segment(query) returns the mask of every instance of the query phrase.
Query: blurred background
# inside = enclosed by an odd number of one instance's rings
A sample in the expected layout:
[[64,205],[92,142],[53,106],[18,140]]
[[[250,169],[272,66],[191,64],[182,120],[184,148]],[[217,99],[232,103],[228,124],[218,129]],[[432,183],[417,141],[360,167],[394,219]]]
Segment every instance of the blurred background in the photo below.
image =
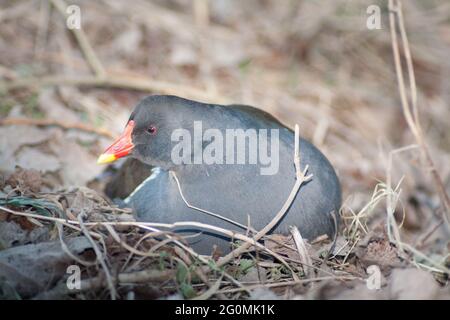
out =
[[[415,143],[401,111],[390,38],[387,1],[364,0],[285,0],[248,0],[88,1],[0,0],[0,172],[6,175],[18,166],[42,171],[44,190],[53,190],[69,186],[88,186],[103,192],[99,177],[105,168],[96,164],[97,155],[121,132],[132,107],[143,97],[150,94],[173,94],[201,101],[250,104],[269,112],[291,127],[298,122],[301,134],[319,147],[335,166],[343,187],[344,200],[343,215],[361,210],[370,200],[377,184],[386,180],[388,158],[391,151]],[[407,0],[402,5],[415,68],[421,121],[434,163],[448,190],[450,186],[450,2],[443,0]],[[439,207],[439,198],[418,150],[395,154],[390,172],[394,187],[403,176],[399,222],[403,206],[407,212],[402,231],[413,240],[430,227]],[[70,3],[80,7],[81,29],[69,30],[65,9]],[[381,7],[381,29],[369,30],[366,26],[370,4]],[[370,212],[369,222],[375,227],[378,216],[384,217],[385,211],[382,204]]]

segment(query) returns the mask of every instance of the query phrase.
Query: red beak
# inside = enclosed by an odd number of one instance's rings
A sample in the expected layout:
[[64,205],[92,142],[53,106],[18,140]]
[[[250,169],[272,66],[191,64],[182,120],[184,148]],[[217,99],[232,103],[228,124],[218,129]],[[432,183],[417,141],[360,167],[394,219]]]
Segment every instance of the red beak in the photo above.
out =
[[130,120],[126,126],[124,131],[121,136],[108,147],[103,154],[100,155],[97,161],[98,164],[104,164],[112,162],[122,157],[129,155],[134,147],[131,136],[135,123],[133,120]]

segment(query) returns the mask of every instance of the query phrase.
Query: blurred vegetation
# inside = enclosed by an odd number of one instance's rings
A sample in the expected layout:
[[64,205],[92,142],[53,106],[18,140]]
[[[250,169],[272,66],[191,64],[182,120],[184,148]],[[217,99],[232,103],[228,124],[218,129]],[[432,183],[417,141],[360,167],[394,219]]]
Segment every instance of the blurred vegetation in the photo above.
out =
[[[18,163],[42,171],[47,192],[63,186],[89,186],[103,193],[103,185],[97,181],[103,170],[94,164],[96,156],[122,129],[132,107],[145,95],[166,93],[209,102],[250,104],[270,112],[292,128],[298,122],[302,134],[322,150],[337,169],[343,187],[344,201],[342,212],[345,228],[361,213],[362,224],[372,230],[384,225],[386,217],[385,195],[376,201],[372,197],[390,174],[394,186],[401,181],[399,190],[387,190],[386,195],[397,191],[400,200],[395,214],[405,240],[420,245],[423,252],[434,254],[441,263],[448,255],[448,230],[433,231],[441,211],[435,187],[420,153],[414,150],[394,155],[391,171],[387,172],[390,152],[415,143],[402,113],[393,58],[389,28],[387,1],[377,0],[245,0],[195,0],[69,1],[80,7],[85,43],[68,27],[59,6],[62,0],[2,0],[0,6],[0,119],[30,118],[37,120],[52,120],[51,125],[36,121],[37,127],[0,125],[0,173],[10,174]],[[416,76],[420,117],[426,141],[446,189],[450,193],[450,2],[446,0],[403,0],[403,10]],[[187,280],[190,270],[177,263],[176,281],[185,297],[195,296],[195,290]],[[381,9],[381,30],[369,30],[366,26],[368,5],[378,5]],[[238,268],[241,274],[252,267],[251,260],[241,260]],[[361,240],[366,235],[363,228],[357,227],[355,239]],[[271,268],[272,278],[281,277],[281,268]],[[427,259],[411,263],[428,265]],[[94,57],[88,53],[91,46]]]

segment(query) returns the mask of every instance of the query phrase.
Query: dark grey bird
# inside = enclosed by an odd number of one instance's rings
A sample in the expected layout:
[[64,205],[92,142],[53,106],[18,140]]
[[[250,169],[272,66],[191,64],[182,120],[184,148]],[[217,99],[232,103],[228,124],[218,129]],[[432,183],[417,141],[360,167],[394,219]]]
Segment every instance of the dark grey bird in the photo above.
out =
[[[259,230],[267,225],[284,204],[295,182],[294,151],[294,132],[268,113],[249,106],[206,104],[174,96],[157,95],[146,97],[136,106],[129,119],[124,132],[99,158],[99,163],[108,163],[125,156],[131,156],[140,162],[141,166],[137,165],[141,182],[123,202],[125,206],[132,208],[139,221],[171,223],[182,221],[194,221],[243,232],[246,226]],[[332,239],[337,231],[338,214],[341,204],[341,191],[339,181],[334,169],[325,156],[307,140],[300,138],[301,169],[309,166],[308,173],[313,175],[311,180],[303,184],[284,217],[270,232],[287,234],[291,225],[296,226],[303,237],[310,240],[325,234]],[[194,228],[180,228],[175,231],[193,236],[186,239],[196,251],[202,254],[211,254],[213,246],[217,245],[223,253],[230,251],[230,239],[222,234]],[[190,208],[185,203],[171,171],[175,173],[186,201],[191,205],[214,213],[238,223],[238,225]],[[121,185],[121,179],[114,182]],[[256,141],[258,149],[254,149]]]

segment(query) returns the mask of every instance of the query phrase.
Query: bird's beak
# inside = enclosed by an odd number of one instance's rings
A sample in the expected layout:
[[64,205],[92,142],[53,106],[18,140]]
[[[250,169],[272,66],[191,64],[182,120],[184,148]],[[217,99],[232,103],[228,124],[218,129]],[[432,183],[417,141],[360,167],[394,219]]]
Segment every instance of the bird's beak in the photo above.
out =
[[97,161],[98,164],[104,164],[113,162],[118,159],[125,156],[129,155],[133,148],[134,148],[134,144],[132,142],[132,135],[133,129],[135,124],[133,120],[130,120],[126,126],[124,131],[121,136],[108,147],[103,154],[100,155]]

